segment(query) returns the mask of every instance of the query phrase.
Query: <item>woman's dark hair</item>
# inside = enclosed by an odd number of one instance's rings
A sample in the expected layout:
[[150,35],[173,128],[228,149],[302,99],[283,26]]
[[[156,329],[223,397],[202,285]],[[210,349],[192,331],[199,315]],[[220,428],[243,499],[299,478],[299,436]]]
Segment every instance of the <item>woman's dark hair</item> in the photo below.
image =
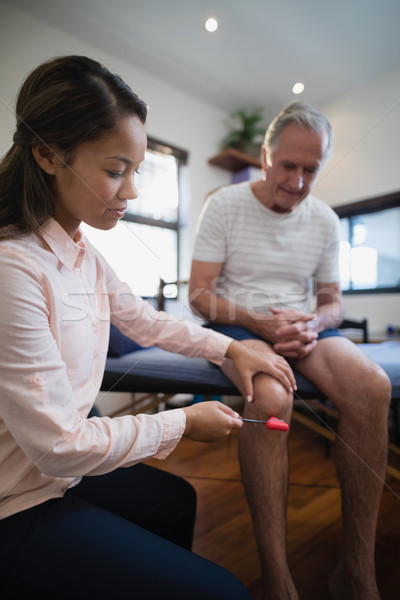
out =
[[73,55],[51,59],[35,69],[23,83],[19,92],[16,105],[17,126],[12,146],[0,163],[0,239],[38,231],[54,212],[54,204],[50,177],[40,168],[32,154],[32,147],[38,144],[57,145],[67,163],[72,161],[75,150],[82,143],[99,139],[104,132],[115,127],[121,117],[137,115],[144,125],[147,115],[147,106],[118,75],[113,74],[101,64],[87,57]]

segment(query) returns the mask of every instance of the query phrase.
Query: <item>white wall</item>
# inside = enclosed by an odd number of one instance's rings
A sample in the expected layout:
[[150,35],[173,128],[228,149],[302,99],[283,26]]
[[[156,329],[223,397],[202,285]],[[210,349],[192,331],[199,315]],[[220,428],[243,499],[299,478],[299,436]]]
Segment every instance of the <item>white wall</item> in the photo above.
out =
[[[384,74],[378,78],[350,91],[345,95],[322,107],[334,129],[334,154],[321,175],[314,193],[333,207],[338,205],[369,198],[400,190],[400,169],[399,165],[400,149],[400,70]],[[382,332],[388,324],[400,325],[400,294],[371,294],[367,295],[344,296],[344,303],[348,316],[368,317],[371,331]]]
[[225,134],[226,113],[151,76],[134,65],[134,56],[131,62],[124,62],[93,47],[76,38],[66,34],[7,4],[0,2],[0,54],[2,58],[0,74],[0,156],[9,148],[14,128],[14,105],[19,86],[30,71],[43,61],[55,56],[67,54],[85,54],[103,63],[111,70],[118,73],[150,107],[147,125],[148,134],[189,151],[189,162],[186,171],[185,200],[187,207],[182,237],[183,277],[187,277],[189,273],[193,234],[197,218],[207,194],[217,187],[230,181],[230,172],[208,165],[207,160],[218,151],[220,142]]
[[333,206],[342,204],[400,190],[400,171],[399,167],[400,145],[400,69],[386,74],[360,87],[353,89],[349,93],[322,107],[323,112],[327,115],[333,127],[334,135],[334,154],[323,172],[315,189],[320,197]]

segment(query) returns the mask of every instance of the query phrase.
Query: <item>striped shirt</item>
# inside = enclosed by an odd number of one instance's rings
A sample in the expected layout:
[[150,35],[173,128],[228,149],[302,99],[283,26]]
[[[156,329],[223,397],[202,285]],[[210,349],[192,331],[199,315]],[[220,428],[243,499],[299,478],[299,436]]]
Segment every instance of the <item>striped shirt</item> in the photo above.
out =
[[265,314],[271,306],[305,310],[312,276],[318,282],[339,282],[339,219],[332,209],[321,201],[311,196],[306,197],[295,210],[286,214],[279,214],[262,205],[251,192],[250,181],[223,187],[209,197],[200,216],[193,257],[197,261],[224,263],[221,275],[215,285],[214,292],[232,303],[250,311]]

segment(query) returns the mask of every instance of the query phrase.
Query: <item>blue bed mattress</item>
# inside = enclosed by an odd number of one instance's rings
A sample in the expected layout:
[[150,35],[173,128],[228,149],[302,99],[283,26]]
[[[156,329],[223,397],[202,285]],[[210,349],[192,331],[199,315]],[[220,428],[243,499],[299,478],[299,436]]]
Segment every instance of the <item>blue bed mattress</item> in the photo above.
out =
[[[239,395],[237,388],[221,373],[220,369],[202,358],[189,358],[155,348],[137,350],[116,358],[108,357],[102,386],[102,390],[126,391],[130,392],[208,394]],[[381,365],[388,375],[392,384],[392,398],[400,399],[400,342],[392,341],[379,343],[359,344],[359,348],[374,361]],[[320,395],[318,389],[300,374],[296,373],[296,378],[299,395],[303,397],[311,397]]]

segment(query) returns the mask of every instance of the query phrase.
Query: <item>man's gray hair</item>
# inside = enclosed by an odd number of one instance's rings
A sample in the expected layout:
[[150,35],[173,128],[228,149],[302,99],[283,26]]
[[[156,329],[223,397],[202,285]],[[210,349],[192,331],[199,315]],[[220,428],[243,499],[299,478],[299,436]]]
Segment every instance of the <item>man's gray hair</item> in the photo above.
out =
[[291,123],[295,123],[302,127],[307,128],[318,133],[326,132],[328,135],[328,143],[324,159],[324,163],[328,160],[332,152],[333,138],[333,134],[331,125],[326,117],[315,107],[307,103],[299,101],[294,101],[288,105],[273,119],[268,128],[265,136],[264,143],[267,153],[267,159],[273,157],[278,145],[280,136],[284,128]]

